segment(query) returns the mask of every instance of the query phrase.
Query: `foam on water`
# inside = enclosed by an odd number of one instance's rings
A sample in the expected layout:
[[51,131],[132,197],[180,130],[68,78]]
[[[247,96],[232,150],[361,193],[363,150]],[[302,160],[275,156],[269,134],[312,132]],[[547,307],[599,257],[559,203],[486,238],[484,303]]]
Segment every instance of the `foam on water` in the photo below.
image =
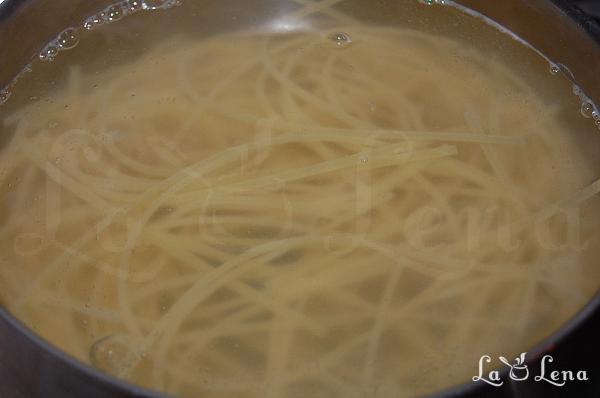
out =
[[[166,10],[181,5],[184,0],[124,0],[112,4],[99,12],[85,19],[82,26],[85,30],[90,30],[98,26],[118,21],[124,17],[142,11]],[[42,48],[37,57],[40,61],[53,61],[60,52],[75,48],[79,42],[79,29],[76,27],[68,27],[62,31]],[[32,64],[28,63],[20,73],[15,76],[9,84],[4,87],[0,87],[0,106],[7,102],[11,95],[11,91],[23,74],[32,71]]]
[[[95,14],[85,19],[82,27],[88,31],[96,27],[118,21],[127,16],[142,11],[165,10],[182,4],[182,0],[124,0],[112,4]],[[68,50],[76,47],[79,42],[78,28],[70,27],[61,32],[57,37],[49,42],[39,53],[39,59],[43,61],[52,61],[62,51]]]
[[182,0],[125,0],[114,3],[97,13],[87,18],[84,22],[83,27],[88,30],[90,30],[102,25],[120,20],[124,17],[141,11],[163,10],[178,6],[182,4]]

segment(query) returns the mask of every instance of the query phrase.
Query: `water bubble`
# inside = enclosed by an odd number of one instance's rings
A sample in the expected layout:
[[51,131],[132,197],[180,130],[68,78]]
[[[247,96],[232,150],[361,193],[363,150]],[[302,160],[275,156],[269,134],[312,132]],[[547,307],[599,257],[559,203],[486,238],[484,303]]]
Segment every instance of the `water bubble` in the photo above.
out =
[[10,92],[8,90],[4,89],[3,89],[1,90],[0,91],[0,105],[1,105],[7,101],[10,96]]
[[595,109],[593,113],[592,111],[592,118],[594,119],[595,123],[599,128],[600,126],[600,112],[599,112],[596,110]]
[[593,117],[594,107],[590,102],[586,102],[582,104],[581,111],[582,115],[587,118],[591,118]]
[[84,28],[88,30],[94,29],[96,27],[100,26],[104,24],[106,20],[106,14],[104,11],[99,13],[88,18],[84,23]]
[[129,336],[120,334],[110,335],[101,338],[91,345],[89,354],[90,360],[93,366],[99,369],[117,376],[121,376],[127,374],[135,364],[140,357],[133,348],[135,344]]
[[435,4],[435,0],[420,0],[418,1],[422,4],[424,4],[429,6]]
[[346,33],[342,32],[337,32],[330,35],[329,38],[331,40],[339,47],[346,47],[352,44],[352,40],[350,36]]
[[79,39],[77,35],[77,30],[74,28],[67,28],[60,33],[56,38],[46,45],[39,55],[39,59],[43,61],[52,61],[57,55],[60,51],[74,48],[79,42]]
[[104,10],[89,18],[85,21],[83,26],[87,31],[104,24],[117,21],[128,15],[144,10],[151,10],[166,9],[180,5],[183,2],[180,0],[127,0],[117,2],[104,9]]
[[560,73],[561,70],[559,66],[555,65],[551,65],[550,68],[550,72],[552,75],[556,75]]
[[161,7],[164,2],[163,0],[144,0],[146,1],[142,1],[142,7],[145,9],[156,9],[160,7]]
[[143,9],[149,10],[166,9],[181,5],[183,1],[179,0],[143,0],[142,5]]
[[59,51],[58,47],[52,43],[48,45],[40,52],[39,57],[39,59],[43,61],[51,61],[55,58]]
[[107,18],[109,22],[113,22],[122,19],[124,15],[124,11],[122,7],[119,5],[114,5],[110,7],[109,7],[106,12]]
[[58,37],[57,40],[58,47],[62,50],[66,50],[74,48],[79,42],[79,39],[77,35],[77,30],[74,28],[68,28],[61,32]]
[[131,12],[135,12],[139,11],[143,9],[143,6],[142,1],[138,0],[130,0],[126,2],[126,9]]
[[100,12],[86,20],[83,25],[86,30],[90,30],[103,24],[117,21],[128,15],[144,10],[151,10],[166,9],[180,5],[183,1],[179,0],[125,0],[114,3]]

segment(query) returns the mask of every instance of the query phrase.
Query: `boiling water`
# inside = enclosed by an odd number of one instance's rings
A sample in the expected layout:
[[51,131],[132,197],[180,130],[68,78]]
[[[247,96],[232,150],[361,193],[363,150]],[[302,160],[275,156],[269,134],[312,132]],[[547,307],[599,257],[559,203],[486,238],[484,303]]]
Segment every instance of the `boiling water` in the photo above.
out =
[[[596,108],[583,105],[560,68],[481,20],[446,7],[407,2],[402,26],[370,26],[343,12],[343,2],[326,7],[300,1],[301,6],[265,28],[198,35],[189,24],[178,24],[150,25],[155,15],[138,14],[112,24],[104,18],[91,29],[66,30],[42,52],[42,61],[14,89],[14,96],[2,110],[0,292],[5,307],[43,337],[70,354],[106,372],[150,388],[188,397],[402,397],[430,393],[470,379],[482,354],[509,356],[529,349],[575,314],[598,289],[599,167],[593,148],[599,136],[590,117]],[[168,12],[194,15],[185,5]]]

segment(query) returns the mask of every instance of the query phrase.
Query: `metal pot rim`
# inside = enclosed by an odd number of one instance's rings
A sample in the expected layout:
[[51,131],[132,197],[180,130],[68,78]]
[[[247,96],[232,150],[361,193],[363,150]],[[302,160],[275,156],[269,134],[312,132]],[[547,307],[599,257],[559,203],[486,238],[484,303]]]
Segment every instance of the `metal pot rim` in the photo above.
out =
[[[11,314],[4,308],[0,306],[0,318],[37,348],[77,371],[108,385],[116,387],[125,394],[140,398],[166,398],[168,395],[147,389],[105,373],[92,367],[75,358],[48,342]],[[538,358],[547,353],[560,344],[594,315],[600,314],[600,289],[588,303],[555,332],[532,348],[528,353],[530,359],[525,362],[531,364],[531,358]],[[567,0],[547,0],[561,13],[585,31],[590,38],[600,45],[600,22],[595,19]],[[467,381],[428,396],[428,398],[456,398],[486,392],[487,384]],[[32,0],[8,0],[0,3],[0,24],[20,8]],[[504,380],[508,376],[508,370],[504,370],[499,373]]]

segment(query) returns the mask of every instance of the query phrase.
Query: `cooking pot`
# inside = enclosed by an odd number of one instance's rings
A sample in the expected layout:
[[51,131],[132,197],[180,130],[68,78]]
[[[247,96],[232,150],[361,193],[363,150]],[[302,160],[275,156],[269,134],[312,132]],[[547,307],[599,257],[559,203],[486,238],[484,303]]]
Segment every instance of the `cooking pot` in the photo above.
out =
[[[0,397],[9,398],[63,397],[108,398],[163,397],[163,395],[143,389],[112,377],[75,360],[46,342],[0,306]],[[458,3],[489,17],[528,42],[565,70],[592,100],[600,101],[600,24],[566,0],[460,0]],[[529,350],[526,364],[531,375],[540,373],[544,355],[550,355],[559,362],[561,369],[585,370],[590,377],[587,381],[568,384],[559,388],[546,383],[536,383],[532,376],[527,382],[516,382],[507,371],[501,374],[505,383],[499,388],[483,382],[458,380],[455,387],[439,392],[435,397],[596,397],[600,396],[600,362],[598,338],[600,334],[600,295],[597,295],[566,324],[549,338]],[[14,80],[38,54],[48,41],[69,26],[81,26],[86,17],[106,8],[111,2],[101,0],[0,0],[0,88],[6,87],[5,95],[9,94]],[[298,5],[292,0],[189,0],[196,10],[194,25],[205,32],[229,30],[273,21]],[[393,0],[348,0],[344,10],[357,18],[377,22],[379,18],[388,20],[403,11]],[[477,364],[473,364],[473,374],[477,375]]]

